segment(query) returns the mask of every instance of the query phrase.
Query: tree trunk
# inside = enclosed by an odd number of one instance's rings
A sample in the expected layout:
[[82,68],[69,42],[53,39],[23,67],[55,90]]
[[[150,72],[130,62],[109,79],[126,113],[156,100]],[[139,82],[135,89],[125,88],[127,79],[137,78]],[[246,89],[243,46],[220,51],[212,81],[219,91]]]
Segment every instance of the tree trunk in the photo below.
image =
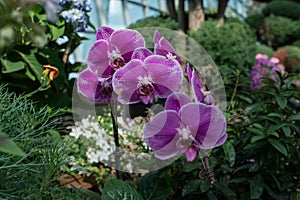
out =
[[225,12],[227,5],[229,0],[218,0],[218,8],[217,17],[219,21],[217,25],[217,27],[218,27],[222,26],[224,22]]
[[174,0],[167,0],[167,6],[169,13],[170,18],[176,21],[177,21],[177,15],[175,7],[175,4]]
[[178,16],[178,21],[180,28],[183,32],[186,32],[187,28],[187,21],[186,17],[184,4],[184,0],[179,0]]
[[201,0],[189,0],[188,3],[189,7],[189,11],[188,26],[190,30],[196,30],[200,28],[202,23],[203,23],[205,19],[205,15],[203,5],[203,1]]

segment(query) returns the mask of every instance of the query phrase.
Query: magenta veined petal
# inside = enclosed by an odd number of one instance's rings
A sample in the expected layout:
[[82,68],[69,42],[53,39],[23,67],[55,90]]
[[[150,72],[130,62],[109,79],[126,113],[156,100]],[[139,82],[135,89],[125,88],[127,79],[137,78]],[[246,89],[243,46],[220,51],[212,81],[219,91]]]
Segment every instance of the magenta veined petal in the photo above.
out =
[[[227,137],[226,130],[226,120],[224,114],[215,106],[211,106],[200,103],[191,103],[182,107],[179,113],[182,123],[190,129],[191,133],[199,144],[201,149],[208,149],[213,148],[220,145],[224,143]],[[191,113],[194,113],[192,118],[190,117]]]
[[170,42],[165,38],[161,36],[161,34],[157,31],[155,31],[154,36],[154,54],[159,55],[166,56],[164,57],[170,58],[174,58],[179,62],[181,62],[181,58],[176,54],[174,49]]
[[97,100],[96,95],[96,90],[98,82],[98,78],[94,73],[87,69],[86,69],[79,73],[79,75],[77,81],[77,86],[78,92],[90,100],[94,100],[93,101]]
[[161,112],[155,116],[152,120],[145,125],[144,132],[145,140],[148,145],[154,150],[158,150],[162,148],[168,144],[175,136],[178,132],[177,128],[181,127],[180,126],[180,120],[177,113],[173,111],[169,110],[170,111],[165,111]]
[[192,72],[191,83],[192,89],[195,97],[198,102],[203,102],[204,98],[204,93],[202,84],[200,80],[195,71],[194,69]]
[[140,47],[144,47],[145,46],[145,42],[143,36],[138,32],[134,30],[125,29],[123,30],[118,30],[112,33],[111,37],[110,38],[110,42],[113,48],[116,48],[121,54],[124,59],[128,62],[131,58],[132,54],[134,50]]
[[140,47],[140,48],[135,49],[132,55],[131,59],[138,59],[142,61],[144,61],[148,56],[152,55],[152,52],[148,49],[144,47]]
[[103,40],[99,40],[95,42],[89,52],[87,59],[87,63],[88,67],[93,73],[99,77],[108,77],[112,75],[112,72],[109,65],[109,56],[108,58],[109,45],[107,41]]
[[112,82],[113,88],[115,92],[118,96],[118,99],[121,103],[126,104],[132,104],[137,103],[141,101],[138,94],[137,95],[138,83],[138,76],[147,76],[147,72],[143,66],[143,65],[142,61],[135,59],[133,60],[132,60],[128,63],[122,68],[121,68],[114,73]]
[[187,104],[190,103],[192,103],[192,100],[186,95],[182,93],[177,92],[168,96],[168,97],[165,103],[165,110],[173,110],[177,112],[178,113],[181,108],[182,107]]
[[109,40],[109,39],[111,35],[114,31],[115,30],[111,28],[106,26],[101,26],[97,31],[96,35],[96,39],[99,40],[101,39],[105,40]]
[[191,84],[192,73],[192,70],[188,62],[187,64],[187,69],[186,67],[188,80]]
[[188,162],[191,162],[195,160],[197,156],[198,150],[199,149],[195,146],[190,146],[190,147],[186,149],[183,153],[184,153]]
[[182,155],[182,152],[177,149],[177,146],[176,146],[179,139],[179,135],[177,134],[167,145],[160,149],[154,152],[155,157],[162,160],[165,160],[178,157]]

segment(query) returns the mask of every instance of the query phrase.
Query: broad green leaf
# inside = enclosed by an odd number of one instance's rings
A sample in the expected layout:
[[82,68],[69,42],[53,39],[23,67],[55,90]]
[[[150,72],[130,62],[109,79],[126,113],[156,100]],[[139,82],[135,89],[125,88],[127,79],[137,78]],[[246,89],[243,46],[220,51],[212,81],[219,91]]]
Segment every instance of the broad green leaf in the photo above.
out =
[[260,102],[253,104],[250,106],[249,106],[245,109],[245,113],[247,114],[258,110],[266,103],[264,102]]
[[300,114],[296,114],[298,115],[293,115],[288,117],[287,120],[290,121],[295,121],[300,120]]
[[260,175],[256,175],[251,181],[250,184],[250,198],[253,199],[259,199],[262,194],[262,193],[264,189],[264,185],[262,179]]
[[234,192],[230,189],[223,183],[219,182],[215,182],[214,185],[215,188],[223,194],[224,194],[228,197],[230,196],[234,197],[236,196]]
[[27,63],[29,67],[32,71],[33,72],[35,77],[39,80],[40,83],[42,83],[42,76],[43,68],[36,58],[35,55],[37,50],[32,50],[31,49],[30,54],[25,54],[19,51],[17,51],[21,56],[26,63]]
[[194,179],[196,180],[191,180],[189,183],[185,184],[183,188],[182,189],[182,196],[184,197],[193,192],[198,190],[200,187],[201,180],[199,179]]
[[138,189],[144,200],[164,200],[168,198],[172,191],[172,187],[170,183],[167,178],[162,174],[159,173],[159,171],[155,171],[147,174],[143,176],[139,182],[138,187]]
[[290,137],[291,135],[291,129],[288,127],[282,127],[282,129],[286,137]]
[[281,107],[279,108],[284,109],[287,105],[287,100],[284,96],[280,95],[278,95],[275,97],[277,104]]
[[200,162],[201,161],[195,161],[193,162],[185,162],[183,166],[183,171],[186,172],[190,172],[196,169],[200,169],[202,165]]
[[269,113],[268,116],[271,117],[277,117],[281,119],[283,118],[283,115],[279,113]]
[[248,130],[253,133],[261,136],[264,136],[265,134],[263,130],[252,127],[247,127],[247,131]]
[[8,138],[7,137],[5,134],[1,133],[0,134],[0,151],[6,153],[19,156],[26,156],[26,154],[12,141]]
[[65,26],[64,23],[66,22],[62,21],[59,21],[55,24],[57,25],[49,25],[50,30],[51,32],[52,38],[51,38],[53,41],[57,39],[63,35],[65,30]]
[[285,146],[279,141],[275,139],[269,138],[268,141],[270,144],[280,152],[286,156],[287,156],[287,150]]
[[101,200],[118,200],[116,199],[124,200],[143,200],[143,199],[136,189],[134,187],[127,183],[123,181],[116,179],[110,179],[105,183],[102,194]]
[[272,135],[278,138],[279,138],[279,134],[277,132],[273,131],[274,132],[268,132],[268,135]]
[[281,124],[277,124],[272,126],[268,129],[268,133],[271,132],[275,131],[287,125],[286,123],[279,123]]
[[255,135],[257,136],[253,136],[251,139],[251,143],[255,143],[257,141],[265,138],[265,136],[261,135]]
[[218,199],[214,194],[212,191],[208,191],[207,194],[207,199],[210,200],[218,200]]
[[2,72],[3,73],[10,73],[15,72],[21,70],[25,68],[25,63],[20,61],[16,62],[12,62],[10,61],[5,59],[1,59],[2,65],[3,65]]
[[235,150],[232,144],[228,141],[226,142],[222,145],[225,155],[226,159],[228,160],[231,167],[234,165],[236,155]]

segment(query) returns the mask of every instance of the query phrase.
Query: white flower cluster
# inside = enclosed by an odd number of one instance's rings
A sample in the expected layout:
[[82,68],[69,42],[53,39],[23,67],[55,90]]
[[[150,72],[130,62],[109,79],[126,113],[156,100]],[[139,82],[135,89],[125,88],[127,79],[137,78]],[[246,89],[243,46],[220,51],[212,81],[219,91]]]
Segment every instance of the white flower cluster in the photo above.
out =
[[72,128],[72,130],[69,135],[75,138],[76,139],[80,139],[84,141],[88,146],[88,151],[87,149],[86,155],[89,160],[90,163],[96,163],[100,162],[107,161],[109,160],[109,156],[114,153],[113,144],[113,139],[104,129],[99,127],[98,119],[94,116],[90,116],[90,114],[88,117],[81,120],[81,122],[77,122],[75,127]]

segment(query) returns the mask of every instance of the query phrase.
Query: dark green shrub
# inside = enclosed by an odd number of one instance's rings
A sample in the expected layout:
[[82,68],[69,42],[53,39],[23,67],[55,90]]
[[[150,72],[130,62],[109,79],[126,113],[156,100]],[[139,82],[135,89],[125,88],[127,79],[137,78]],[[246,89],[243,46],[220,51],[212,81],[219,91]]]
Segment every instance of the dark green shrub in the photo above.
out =
[[207,51],[214,61],[218,66],[224,78],[226,78],[226,71],[229,71],[239,69],[245,71],[249,71],[250,68],[255,60],[256,46],[255,44],[256,40],[255,34],[247,24],[242,22],[225,22],[224,25],[219,28],[216,27],[216,21],[206,21],[198,31],[189,32],[189,35],[197,41]]
[[259,45],[257,45],[257,53],[264,54],[268,55],[269,58],[273,57],[274,51],[271,47],[261,44]]
[[249,15],[245,20],[245,21],[250,27],[256,29],[254,30],[259,31],[262,21],[263,23],[264,15],[259,13],[257,14]]
[[128,26],[129,29],[143,28],[146,27],[160,27],[173,30],[177,30],[179,29],[179,25],[177,22],[166,16],[159,16],[157,17],[150,17],[139,20],[136,22]]
[[264,21],[264,24],[261,29],[261,36],[262,42],[268,44],[268,46],[272,46],[273,48],[277,48],[281,46],[290,44],[294,41],[299,38],[300,34],[300,26],[299,22],[291,20],[291,19],[285,17],[281,17],[277,16],[279,17],[266,17]]
[[263,12],[265,16],[273,15],[277,16],[281,16],[297,20],[300,18],[300,4],[292,1],[273,1],[269,3],[264,7]]
[[297,40],[293,42],[292,46],[295,46],[300,47],[300,40]]

